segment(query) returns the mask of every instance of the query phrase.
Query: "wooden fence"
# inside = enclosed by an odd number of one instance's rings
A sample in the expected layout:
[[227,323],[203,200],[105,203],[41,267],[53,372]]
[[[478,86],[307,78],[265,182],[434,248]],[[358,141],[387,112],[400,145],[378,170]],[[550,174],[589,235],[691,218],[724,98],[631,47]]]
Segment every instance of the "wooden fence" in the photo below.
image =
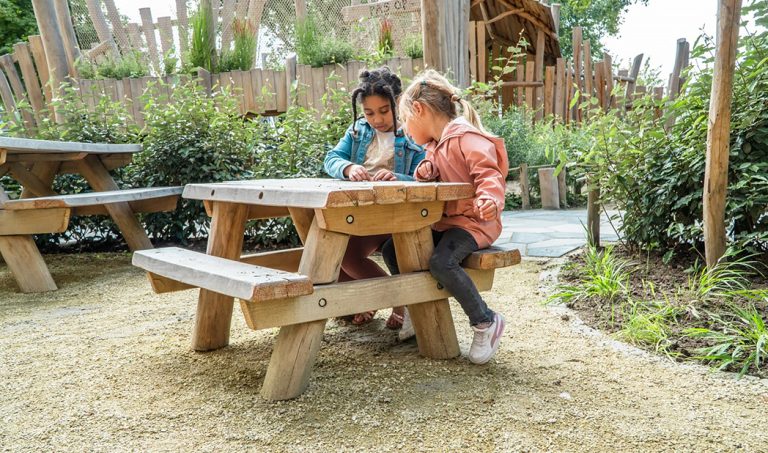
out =
[[[688,43],[684,40],[678,41],[675,68],[667,87],[646,87],[636,83],[643,55],[636,56],[630,69],[614,72],[611,56],[605,54],[601,60],[592,60],[590,42],[581,40],[581,29],[574,31],[574,61],[558,59],[556,65],[544,67],[542,55],[524,55],[521,61],[515,61],[514,71],[502,75],[501,99],[504,105],[527,106],[533,113],[534,121],[554,114],[566,123],[584,121],[588,113],[581,110],[580,103],[571,104],[577,92],[594,97],[602,108],[631,108],[633,97],[651,92],[656,99],[675,99],[683,84],[680,74],[688,63]],[[296,64],[294,59],[289,59],[284,70],[256,69],[215,74],[199,71],[200,83],[210,91],[225,88],[237,96],[242,114],[274,115],[284,112],[292,102],[322,111],[322,98],[330,89],[351,88],[357,83],[357,74],[365,65],[358,61],[316,68]],[[6,115],[20,122],[29,131],[33,131],[44,115],[50,114],[46,107],[53,97],[48,82],[50,76],[40,36],[31,36],[28,43],[17,43],[12,54],[0,56],[0,96]],[[125,103],[138,125],[143,125],[139,98],[150,84],[161,80],[166,84],[159,89],[166,90],[187,76],[171,76],[116,80],[81,80],[77,82],[81,95],[89,105],[95,106],[98,97],[105,96]],[[484,39],[484,28],[474,22],[470,28],[471,72],[474,80],[485,82],[493,80],[498,73],[493,67],[501,64],[498,59],[510,57],[506,49]],[[423,59],[394,58],[385,62],[407,81],[424,68]],[[290,99],[294,82],[298,88],[294,99]],[[18,108],[25,104],[30,108]]]
[[[501,98],[503,106],[515,105],[519,107],[526,106],[534,115],[534,121],[554,115],[566,123],[583,121],[588,113],[581,110],[580,101],[571,106],[577,91],[582,101],[589,97],[596,97],[599,106],[606,110],[619,107],[620,102],[623,108],[631,108],[633,99],[649,93],[657,100],[667,97],[671,100],[677,97],[684,83],[680,73],[688,66],[689,46],[685,39],[678,40],[675,65],[667,86],[650,87],[638,84],[638,77],[643,59],[642,53],[635,57],[630,68],[615,71],[611,56],[606,53],[600,61],[593,59],[590,40],[582,40],[582,28],[576,27],[573,31],[573,43],[574,53],[572,61],[558,57],[556,65],[544,66],[544,53],[524,54],[513,62],[514,71],[502,75],[497,68],[504,66],[506,61],[515,58],[506,47],[489,40],[482,22],[470,22],[470,71],[472,79],[482,82],[490,82],[501,76],[502,83]],[[539,32],[539,41],[543,41],[543,33]],[[543,45],[537,45],[536,49],[543,49]]]

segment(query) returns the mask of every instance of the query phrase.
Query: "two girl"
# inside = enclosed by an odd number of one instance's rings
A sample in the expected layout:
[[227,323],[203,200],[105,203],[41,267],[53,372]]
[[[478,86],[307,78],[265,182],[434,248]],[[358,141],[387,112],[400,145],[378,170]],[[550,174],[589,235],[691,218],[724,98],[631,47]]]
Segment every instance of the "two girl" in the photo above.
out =
[[[401,81],[389,68],[384,67],[374,70],[360,72],[360,86],[352,93],[353,123],[333,150],[328,153],[324,162],[325,171],[333,178],[355,181],[380,181],[413,180],[414,170],[424,157],[424,151],[403,134],[397,123],[396,102],[402,91]],[[343,260],[339,281],[345,281],[387,276],[386,272],[368,257],[375,251],[379,250],[390,235],[376,235],[363,237],[351,237]],[[385,324],[392,329],[399,329],[403,323],[404,307],[396,307]],[[352,324],[359,325],[371,321],[376,312],[363,312],[352,317]],[[364,117],[357,119],[357,101],[362,105]]]
[[[415,178],[420,181],[462,182],[473,184],[476,193],[473,199],[453,201],[446,204],[442,219],[433,226],[434,253],[430,260],[430,271],[436,280],[455,297],[468,317],[474,333],[468,357],[475,364],[487,363],[496,354],[505,326],[504,316],[490,309],[480,295],[475,285],[461,266],[461,262],[474,251],[490,246],[499,236],[502,230],[501,215],[504,205],[505,181],[508,171],[508,159],[503,141],[484,130],[478,114],[451,83],[436,71],[428,70],[416,78],[399,98],[399,115],[409,136],[416,144],[425,146],[427,156],[414,168]],[[382,256],[392,275],[399,273],[393,241],[390,237],[382,246]]]

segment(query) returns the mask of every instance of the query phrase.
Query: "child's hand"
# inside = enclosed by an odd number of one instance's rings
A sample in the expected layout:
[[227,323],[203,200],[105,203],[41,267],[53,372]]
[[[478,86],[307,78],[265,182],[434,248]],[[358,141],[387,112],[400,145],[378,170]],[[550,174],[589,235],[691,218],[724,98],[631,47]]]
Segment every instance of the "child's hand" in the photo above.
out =
[[364,166],[353,164],[348,166],[344,170],[344,175],[351,181],[366,181],[371,179],[367,171]]
[[488,221],[496,219],[498,213],[498,209],[496,204],[493,200],[487,199],[478,199],[474,207],[474,211],[479,218],[484,221]]
[[377,172],[373,177],[374,182],[375,181],[396,181],[397,179],[393,172],[390,171],[385,169],[382,169]]
[[426,161],[417,167],[416,173],[417,179],[424,180],[429,180],[433,179],[434,168],[431,162]]

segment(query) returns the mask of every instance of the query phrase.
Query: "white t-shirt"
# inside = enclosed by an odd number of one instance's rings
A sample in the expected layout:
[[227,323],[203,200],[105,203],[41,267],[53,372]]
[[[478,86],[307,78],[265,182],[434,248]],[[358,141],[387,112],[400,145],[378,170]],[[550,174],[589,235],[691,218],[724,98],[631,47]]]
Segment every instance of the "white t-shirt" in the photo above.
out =
[[385,169],[390,171],[394,171],[394,148],[395,136],[394,132],[380,132],[376,129],[374,138],[371,142],[368,147],[363,165],[370,174],[374,175],[380,170]]

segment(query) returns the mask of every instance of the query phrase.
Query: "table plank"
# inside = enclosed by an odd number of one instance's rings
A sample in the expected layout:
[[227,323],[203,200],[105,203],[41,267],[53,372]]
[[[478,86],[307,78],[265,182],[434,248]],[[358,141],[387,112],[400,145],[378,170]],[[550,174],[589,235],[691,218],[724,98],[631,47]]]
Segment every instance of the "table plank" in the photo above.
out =
[[272,179],[268,180],[236,181],[210,184],[191,184],[186,186],[183,196],[189,199],[207,200],[249,204],[320,209],[325,208],[359,206],[375,204],[393,204],[414,201],[448,201],[469,198],[475,194],[472,184],[458,183],[382,182],[355,182],[326,179]]
[[73,208],[114,203],[137,201],[152,198],[171,196],[180,194],[182,190],[180,187],[161,187],[159,188],[146,188],[121,190],[101,192],[93,192],[13,200],[4,203],[3,208],[9,210],[44,209],[49,208]]
[[142,151],[142,146],[138,144],[109,144],[53,141],[21,138],[5,137],[0,137],[0,149],[8,151],[9,154],[24,153],[31,153],[35,154],[46,153],[61,153],[84,152],[91,154],[106,154],[135,153]]

